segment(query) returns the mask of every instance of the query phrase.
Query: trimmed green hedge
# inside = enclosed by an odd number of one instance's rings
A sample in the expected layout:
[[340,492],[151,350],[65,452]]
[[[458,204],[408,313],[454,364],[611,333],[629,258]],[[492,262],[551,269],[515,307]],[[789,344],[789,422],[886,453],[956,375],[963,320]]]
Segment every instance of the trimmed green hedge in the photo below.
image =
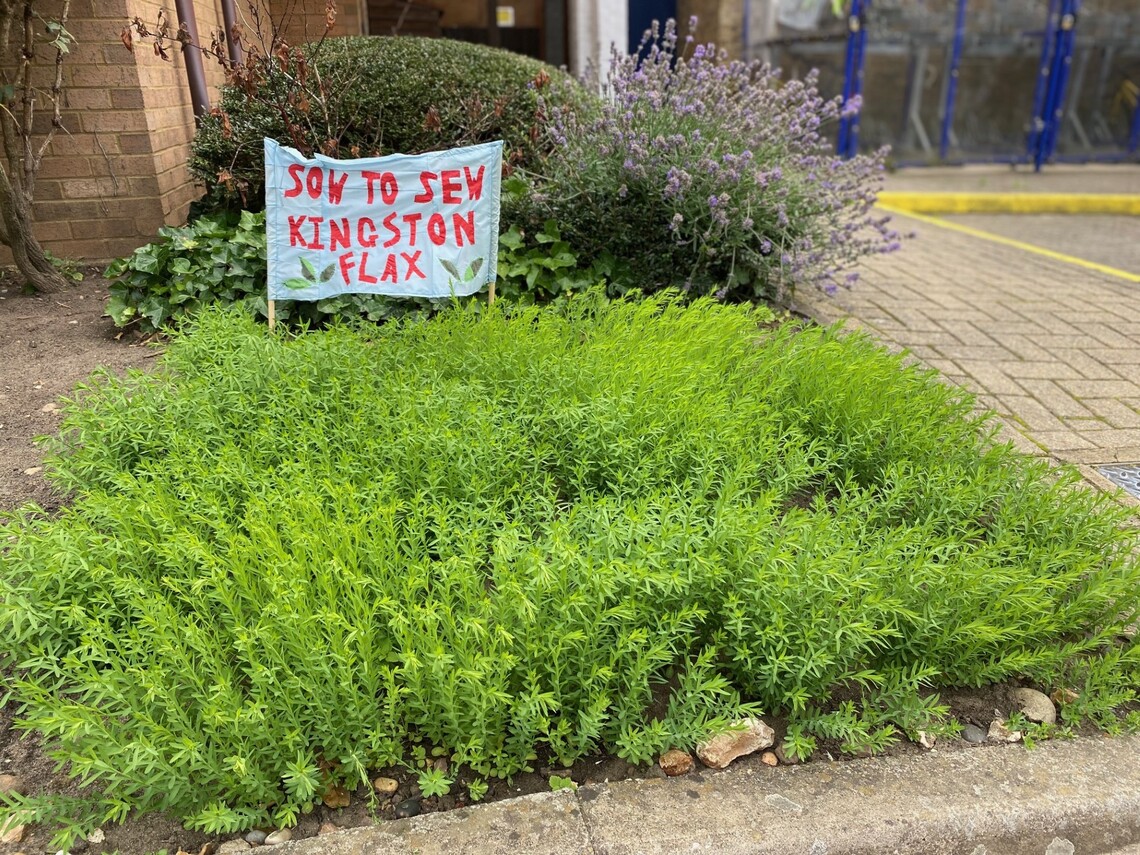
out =
[[562,72],[537,60],[502,50],[452,40],[405,37],[357,37],[330,40],[303,48],[309,68],[303,93],[288,84],[274,62],[251,95],[239,87],[224,88],[219,111],[204,118],[194,142],[190,166],[195,176],[211,187],[219,185],[213,201],[246,202],[241,207],[259,209],[263,192],[263,137],[271,137],[289,145],[298,145],[283,119],[280,103],[293,124],[304,129],[302,149],[345,157],[421,152],[499,139],[506,141],[506,158],[517,164],[532,164],[547,136],[540,132],[546,111],[555,105],[586,98],[585,91]]

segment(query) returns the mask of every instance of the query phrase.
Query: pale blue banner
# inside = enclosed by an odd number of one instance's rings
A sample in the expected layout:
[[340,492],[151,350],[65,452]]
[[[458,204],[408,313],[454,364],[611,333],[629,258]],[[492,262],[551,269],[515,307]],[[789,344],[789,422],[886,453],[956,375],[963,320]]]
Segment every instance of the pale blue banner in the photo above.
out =
[[339,160],[319,155],[309,158],[270,139],[265,139],[268,294],[270,300],[317,300],[345,293],[369,293],[408,297],[466,296],[475,293],[495,279],[500,210],[502,141],[425,154]]

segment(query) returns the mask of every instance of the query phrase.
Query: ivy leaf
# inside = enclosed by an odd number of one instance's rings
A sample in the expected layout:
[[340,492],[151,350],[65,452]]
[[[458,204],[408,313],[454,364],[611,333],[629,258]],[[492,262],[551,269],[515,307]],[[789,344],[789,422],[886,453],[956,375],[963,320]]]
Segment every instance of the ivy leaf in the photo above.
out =
[[523,235],[517,226],[512,226],[508,231],[500,235],[499,240],[500,245],[509,249],[516,250],[520,249],[524,245]]
[[322,271],[319,278],[321,283],[327,282],[332,278],[335,272],[336,264],[330,264]]
[[304,278],[311,282],[317,282],[317,272],[315,267],[306,257],[301,257],[300,261]]
[[460,275],[458,270],[452,262],[447,260],[441,260],[441,266],[456,280],[460,279]]
[[465,275],[464,280],[468,282],[475,278],[482,266],[484,260],[481,256],[472,261]]

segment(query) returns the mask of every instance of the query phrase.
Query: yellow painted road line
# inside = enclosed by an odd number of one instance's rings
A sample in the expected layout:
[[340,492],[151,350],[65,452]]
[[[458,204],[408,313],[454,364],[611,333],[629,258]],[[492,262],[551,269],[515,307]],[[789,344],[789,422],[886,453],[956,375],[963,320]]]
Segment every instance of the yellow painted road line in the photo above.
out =
[[1064,213],[1071,214],[1140,215],[1140,194],[1037,193],[937,192],[897,192],[885,191],[878,195],[883,204],[918,213],[933,214],[1007,213],[1034,214]]
[[1077,257],[1057,252],[1041,247],[942,219],[880,203],[877,207],[888,213],[908,217],[943,228],[955,231],[992,242],[1012,247],[1123,279],[1140,284],[1140,275]]

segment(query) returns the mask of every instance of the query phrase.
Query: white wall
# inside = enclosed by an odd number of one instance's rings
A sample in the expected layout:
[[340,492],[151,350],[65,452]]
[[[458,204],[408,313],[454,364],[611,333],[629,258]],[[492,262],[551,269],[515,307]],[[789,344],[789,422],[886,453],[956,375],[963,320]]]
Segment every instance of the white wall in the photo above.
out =
[[609,63],[611,45],[616,45],[621,52],[626,52],[628,41],[628,6],[626,0],[569,0],[569,13],[570,69],[576,75],[582,74],[590,63],[600,66],[604,72]]

